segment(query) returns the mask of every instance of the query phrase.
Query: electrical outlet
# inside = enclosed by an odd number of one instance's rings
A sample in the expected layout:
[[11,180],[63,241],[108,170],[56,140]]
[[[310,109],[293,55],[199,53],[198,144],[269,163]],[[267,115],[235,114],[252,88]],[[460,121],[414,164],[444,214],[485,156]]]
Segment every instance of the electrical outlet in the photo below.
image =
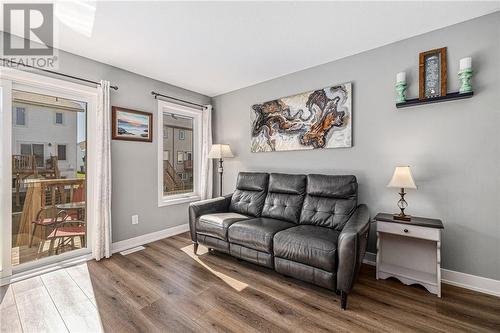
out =
[[132,224],[137,224],[139,223],[139,219],[138,215],[132,215]]

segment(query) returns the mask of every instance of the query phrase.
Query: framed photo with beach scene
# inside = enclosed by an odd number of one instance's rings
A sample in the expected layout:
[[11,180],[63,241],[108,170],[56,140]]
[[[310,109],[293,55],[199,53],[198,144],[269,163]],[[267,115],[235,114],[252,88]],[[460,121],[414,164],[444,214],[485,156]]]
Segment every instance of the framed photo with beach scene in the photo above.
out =
[[153,117],[151,113],[133,110],[115,106],[112,106],[112,139],[115,140],[138,141],[145,142],[152,142],[153,134]]

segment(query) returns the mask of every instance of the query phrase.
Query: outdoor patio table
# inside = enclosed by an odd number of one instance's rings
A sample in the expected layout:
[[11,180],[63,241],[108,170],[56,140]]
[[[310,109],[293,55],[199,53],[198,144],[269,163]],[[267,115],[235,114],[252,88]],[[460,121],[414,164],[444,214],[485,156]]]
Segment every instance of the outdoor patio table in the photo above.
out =
[[83,202],[73,202],[61,204],[57,204],[56,207],[57,209],[64,210],[77,210],[78,214],[78,220],[83,220],[82,217],[82,209],[83,211],[86,207],[86,202],[82,201]]

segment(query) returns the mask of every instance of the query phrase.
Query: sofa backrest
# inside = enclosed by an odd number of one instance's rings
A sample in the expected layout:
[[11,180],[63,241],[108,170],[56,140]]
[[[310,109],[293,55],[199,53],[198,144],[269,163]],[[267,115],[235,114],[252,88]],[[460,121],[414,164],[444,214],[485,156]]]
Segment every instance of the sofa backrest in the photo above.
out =
[[300,217],[300,224],[316,225],[341,230],[357,206],[357,181],[355,176],[349,175],[325,175],[311,174],[307,176],[307,186],[306,195]]
[[262,214],[263,217],[268,217],[278,219],[295,223],[299,222],[300,215],[306,188],[306,175],[294,175],[288,174],[270,173],[268,190]]
[[263,209],[268,186],[269,174],[267,173],[245,172],[240,172],[238,176],[236,187],[231,199],[230,207],[230,211],[250,216],[260,217]]

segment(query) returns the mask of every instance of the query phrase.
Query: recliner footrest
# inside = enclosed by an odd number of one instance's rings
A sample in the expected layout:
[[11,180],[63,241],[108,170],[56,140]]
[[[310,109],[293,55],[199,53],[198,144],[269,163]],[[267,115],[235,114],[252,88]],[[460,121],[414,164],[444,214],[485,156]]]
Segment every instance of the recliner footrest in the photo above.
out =
[[241,259],[248,261],[252,263],[270,268],[274,268],[274,262],[273,257],[271,254],[244,247],[237,244],[231,243],[229,244],[230,250],[230,254],[235,257]]
[[198,243],[210,248],[229,254],[229,243],[220,239],[200,234],[197,235],[198,241]]
[[300,263],[281,258],[275,257],[274,259],[275,269],[278,273],[292,277],[306,282],[312,283],[331,290],[336,290],[336,275],[333,273],[325,271],[321,269],[310,266]]

